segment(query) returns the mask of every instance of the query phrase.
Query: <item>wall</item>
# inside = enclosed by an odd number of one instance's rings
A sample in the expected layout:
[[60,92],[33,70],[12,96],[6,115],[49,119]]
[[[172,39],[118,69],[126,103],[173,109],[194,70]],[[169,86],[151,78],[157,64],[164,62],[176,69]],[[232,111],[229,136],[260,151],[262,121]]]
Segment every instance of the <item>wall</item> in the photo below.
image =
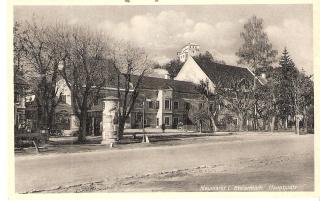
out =
[[59,96],[61,92],[61,95],[65,95],[66,97],[66,104],[71,105],[71,92],[66,83],[64,79],[60,79],[57,83],[56,85],[57,95]]

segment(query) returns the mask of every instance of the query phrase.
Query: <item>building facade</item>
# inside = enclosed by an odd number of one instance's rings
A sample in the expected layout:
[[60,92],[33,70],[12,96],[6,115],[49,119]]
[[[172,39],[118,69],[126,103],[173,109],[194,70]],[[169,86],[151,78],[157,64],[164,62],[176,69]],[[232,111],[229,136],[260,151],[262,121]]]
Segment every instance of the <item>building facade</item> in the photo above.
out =
[[[174,79],[166,78],[167,79],[152,77],[143,77],[140,87],[138,96],[133,109],[129,117],[126,121],[125,128],[140,128],[144,127],[161,128],[162,123],[168,128],[179,128],[182,124],[184,128],[193,128],[197,126],[189,117],[189,112],[191,108],[196,110],[201,108],[204,101],[201,95],[197,89],[201,81],[208,81],[210,90],[214,93],[216,84],[219,83],[226,87],[230,84],[230,79],[246,79],[253,83],[258,79],[249,69],[217,63],[202,63],[193,59],[193,55],[199,54],[199,45],[189,43],[178,54],[180,59],[185,62],[178,74]],[[57,84],[57,94],[61,95],[61,101],[56,108],[55,120],[57,129],[64,130],[64,134],[69,135],[76,133],[79,128],[79,122],[72,109],[72,98],[71,93],[64,80],[60,80]],[[89,135],[101,135],[101,123],[102,119],[103,103],[101,98],[89,111],[87,130]],[[218,128],[225,130],[235,130],[237,125],[237,117],[224,108],[221,109],[217,124]],[[101,89],[101,97],[113,96],[117,97],[117,88],[115,83],[109,83]]]
[[[215,63],[208,65],[199,64],[189,55],[185,63],[178,74],[174,79],[166,79],[151,77],[144,77],[140,86],[140,92],[133,109],[126,123],[126,128],[140,128],[145,127],[160,128],[163,123],[168,128],[177,128],[179,124],[188,127],[192,127],[196,126],[196,122],[192,122],[189,117],[189,110],[192,108],[200,108],[204,101],[197,88],[201,81],[208,80],[210,89],[214,93],[215,86],[217,82],[222,82],[227,88],[229,83],[228,78],[240,79],[244,78],[254,83],[256,79],[255,75],[248,69],[239,67]],[[218,120],[218,126],[223,130],[235,130],[237,125],[237,117],[224,108],[221,108],[220,114]],[[99,125],[99,121],[101,121],[102,105],[101,101],[94,106],[90,112],[93,119],[90,120],[91,124],[91,129],[96,135],[99,128],[94,128]],[[103,91],[103,97],[108,96],[116,96],[116,87],[105,87]]]

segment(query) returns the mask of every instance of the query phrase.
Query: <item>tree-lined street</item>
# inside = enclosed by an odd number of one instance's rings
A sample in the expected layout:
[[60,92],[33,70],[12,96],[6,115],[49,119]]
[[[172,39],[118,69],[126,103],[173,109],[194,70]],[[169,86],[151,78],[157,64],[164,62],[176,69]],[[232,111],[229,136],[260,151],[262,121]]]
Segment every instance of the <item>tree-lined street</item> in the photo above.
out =
[[[18,193],[61,192],[186,191],[278,191],[282,189],[298,191],[312,191],[314,186],[314,85],[312,51],[312,27],[304,27],[299,31],[300,25],[312,22],[312,5],[307,6],[296,12],[291,8],[280,14],[280,7],[251,6],[238,9],[235,5],[218,9],[213,5],[206,5],[206,9],[190,5],[188,13],[185,6],[162,6],[156,9],[151,6],[124,8],[116,12],[117,6],[106,5],[93,8],[85,7],[80,10],[71,6],[56,11],[58,18],[53,21],[48,13],[54,13],[54,7],[32,8],[16,8],[13,27],[14,113],[15,189]],[[281,27],[296,17],[296,32],[287,26]],[[229,7],[234,10],[234,15],[226,15],[230,10],[216,14]],[[70,14],[80,17],[70,24]],[[281,41],[275,39],[275,32],[280,31]],[[86,17],[88,10],[97,14]],[[294,33],[291,37],[285,35]]]

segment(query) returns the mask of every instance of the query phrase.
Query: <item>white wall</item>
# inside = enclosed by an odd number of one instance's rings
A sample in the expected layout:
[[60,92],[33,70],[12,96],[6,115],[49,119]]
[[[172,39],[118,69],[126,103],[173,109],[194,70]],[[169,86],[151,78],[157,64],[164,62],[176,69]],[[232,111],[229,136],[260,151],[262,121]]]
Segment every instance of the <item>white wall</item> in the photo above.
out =
[[196,84],[200,84],[200,83],[201,80],[206,81],[204,80],[209,80],[209,87],[212,91],[213,93],[215,87],[213,83],[209,78],[202,70],[194,60],[191,56],[189,56],[186,62],[181,69],[178,74],[175,78],[175,80],[192,82],[192,83]]
[[58,91],[57,94],[57,96],[59,96],[61,92],[63,94],[61,95],[66,95],[66,104],[71,105],[71,92],[66,83],[64,79],[62,79],[58,81],[56,86]]
[[163,90],[159,90],[158,92],[157,101],[159,101],[159,108],[157,112],[156,118],[160,119],[159,120],[159,127],[161,127],[162,122],[163,124],[162,118],[163,120]]

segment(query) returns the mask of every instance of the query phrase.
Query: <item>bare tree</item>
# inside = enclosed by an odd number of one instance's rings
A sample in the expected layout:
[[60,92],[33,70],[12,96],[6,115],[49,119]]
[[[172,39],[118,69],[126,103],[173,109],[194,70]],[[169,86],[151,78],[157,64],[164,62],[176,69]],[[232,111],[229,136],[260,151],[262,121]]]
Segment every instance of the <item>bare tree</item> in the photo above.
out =
[[14,54],[13,58],[14,64],[14,75],[15,81],[18,79],[24,79],[23,74],[24,74],[25,58],[27,54],[26,47],[25,49],[24,42],[25,42],[24,33],[25,31],[21,25],[21,23],[16,21],[13,28],[13,52]]
[[204,129],[205,125],[206,127],[210,127],[210,125],[208,122],[208,121],[210,118],[206,105],[204,103],[205,101],[200,99],[200,100],[197,101],[190,105],[190,107],[188,110],[188,115],[189,119],[193,122],[194,126],[195,124],[199,130],[200,133],[202,133]]
[[[52,37],[53,31],[50,27],[40,22],[33,20],[31,23],[27,21],[20,24],[24,24],[22,34],[20,34],[22,45],[26,54],[24,58],[24,75],[27,80],[32,91],[36,97],[36,100],[38,108],[38,119],[42,128],[52,130],[54,113],[56,107],[60,99],[56,89],[56,85],[59,75],[58,68],[60,51],[54,43],[55,38]],[[16,61],[21,64],[21,60]]]
[[128,43],[122,42],[117,42],[113,44],[112,55],[113,67],[121,72],[117,76],[117,95],[119,100],[118,117],[118,124],[119,122],[118,131],[118,139],[122,138],[124,131],[125,122],[129,117],[134,106],[136,100],[139,94],[142,82],[144,77],[149,71],[151,67],[151,63],[148,59],[148,56],[143,49],[134,47],[134,46]]
[[268,78],[268,82],[263,85],[257,85],[255,91],[258,96],[255,100],[257,105],[257,110],[258,118],[262,119],[263,121],[263,129],[265,130],[267,129],[267,125],[269,124],[271,133],[272,132],[274,132],[274,127],[276,116],[278,115],[277,104],[277,98],[275,92],[275,87],[273,82],[273,77]]
[[78,140],[80,143],[86,141],[88,111],[101,95],[101,90],[108,80],[108,79],[112,79],[109,71],[110,63],[107,58],[108,54],[108,41],[106,36],[101,32],[93,32],[87,27],[73,26],[75,27],[67,27],[59,34],[60,43],[62,46],[64,51],[62,75],[65,80],[67,85],[71,92],[73,109],[80,122],[80,127],[78,136]]
[[[206,116],[209,121],[210,130],[213,132],[217,132],[217,128],[216,124],[221,105],[223,103],[221,95],[217,93],[213,93],[209,86],[209,80],[204,80],[206,81],[201,81],[199,87],[198,85],[198,90],[204,100],[205,100],[203,106],[202,106],[204,110],[202,113],[204,112],[208,114],[205,115]],[[219,83],[218,82],[215,86],[216,91],[220,91],[217,89],[221,87]],[[205,116],[203,115],[201,115],[201,116]]]
[[245,79],[241,79],[234,77],[229,77],[230,87],[226,88],[222,88],[222,87],[217,89],[216,92],[222,96],[224,100],[224,106],[230,111],[236,114],[238,118],[239,131],[243,131],[243,125],[245,120],[248,116],[248,114],[253,104],[253,84],[249,82],[249,81]]
[[[313,107],[314,97],[314,84],[311,78],[313,76],[309,76],[304,73],[299,72],[299,73],[296,80],[295,80],[293,85],[295,93],[294,94],[294,102],[295,114],[298,115],[298,114],[303,115],[303,121],[304,129],[307,134],[308,130],[308,118],[309,120],[308,110]],[[297,130],[299,127],[295,129],[297,133]],[[298,121],[297,118],[296,121]]]

